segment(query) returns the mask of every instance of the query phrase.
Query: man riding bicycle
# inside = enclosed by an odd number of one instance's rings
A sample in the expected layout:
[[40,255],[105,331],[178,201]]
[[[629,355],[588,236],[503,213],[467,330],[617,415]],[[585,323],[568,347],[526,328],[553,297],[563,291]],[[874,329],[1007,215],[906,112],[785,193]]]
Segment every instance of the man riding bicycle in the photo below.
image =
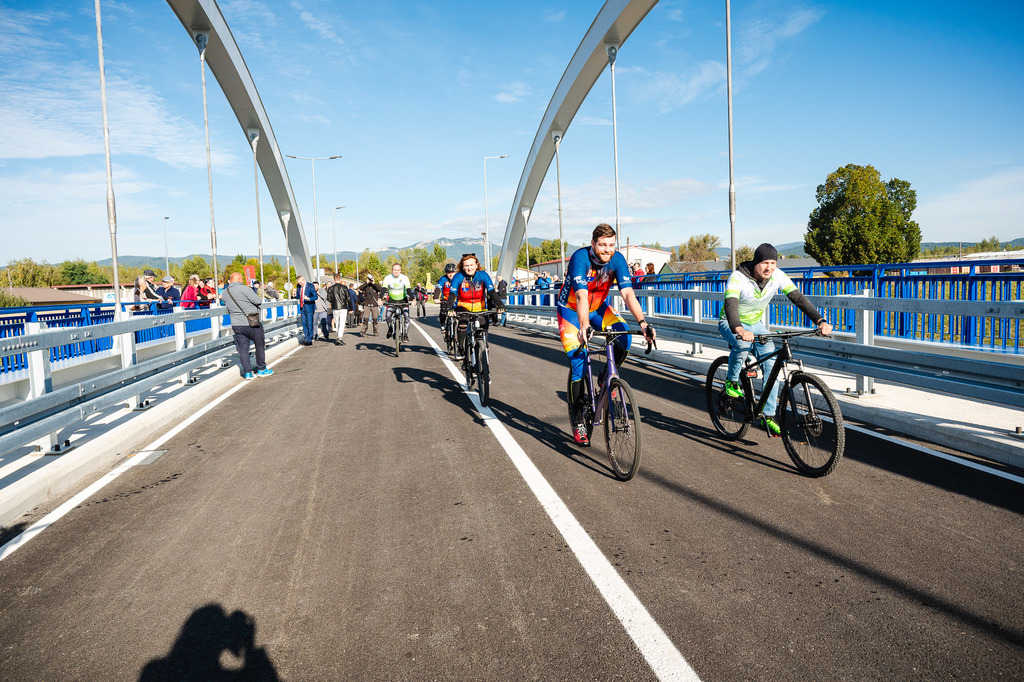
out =
[[434,303],[440,303],[439,323],[443,326],[448,313],[448,301],[452,280],[455,276],[457,269],[456,263],[447,263],[445,266],[445,274],[440,280],[435,288]]
[[[582,445],[589,445],[589,439],[583,417],[585,392],[583,374],[589,329],[628,331],[626,323],[605,300],[613,283],[619,287],[621,297],[647,337],[655,339],[655,330],[647,322],[632,287],[630,271],[623,255],[616,251],[616,232],[610,225],[601,223],[593,230],[591,246],[582,248],[573,253],[566,266],[564,280],[556,301],[558,327],[563,346],[570,360],[572,375],[568,400],[573,417],[571,425],[575,442]],[[621,367],[627,356],[630,345],[630,335],[615,337],[613,350],[616,365]]]
[[[386,321],[388,325],[387,339],[391,339],[395,334],[400,333],[402,342],[408,342],[407,331],[409,327],[410,313],[408,304],[411,300],[411,282],[408,276],[402,274],[400,264],[396,263],[392,266],[392,273],[382,280],[382,285],[387,293],[386,301],[387,305]],[[400,332],[395,328],[394,319],[396,308],[398,304],[403,304],[401,313],[403,318]]]
[[[469,316],[459,313],[478,312],[488,310],[503,311],[503,306],[493,286],[493,282],[487,273],[479,269],[479,262],[475,254],[463,254],[458,266],[458,272],[451,281],[447,304],[450,315],[459,315],[456,360],[463,359],[466,363],[473,360],[462,356],[465,343],[465,337],[469,323]],[[488,316],[482,316],[480,321],[483,328],[487,329],[489,321]]]
[[[753,260],[742,262],[730,276],[726,285],[725,300],[719,324],[719,331],[730,347],[728,370],[724,390],[730,397],[739,398],[744,394],[739,384],[740,372],[747,355],[752,348],[759,360],[775,351],[774,343],[770,340],[762,344],[753,344],[756,335],[770,334],[765,318],[765,312],[776,293],[783,293],[827,336],[831,334],[832,327],[821,313],[802,293],[785,273],[777,268],[778,252],[771,244],[763,243],[756,248]],[[779,436],[782,430],[775,419],[775,415],[780,382],[774,382],[761,415],[762,426],[772,438]],[[762,370],[765,377],[769,375],[774,364],[774,357],[763,364]]]

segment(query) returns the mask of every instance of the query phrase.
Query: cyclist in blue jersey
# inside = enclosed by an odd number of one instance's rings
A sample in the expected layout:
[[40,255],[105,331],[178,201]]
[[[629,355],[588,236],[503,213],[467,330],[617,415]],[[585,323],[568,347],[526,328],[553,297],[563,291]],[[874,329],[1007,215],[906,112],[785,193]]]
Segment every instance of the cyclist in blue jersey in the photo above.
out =
[[440,280],[435,288],[435,303],[440,303],[439,323],[443,326],[448,310],[448,300],[450,292],[451,282],[455,275],[457,270],[456,264],[448,262],[445,266],[445,274]]
[[[648,323],[633,291],[630,272],[624,257],[616,249],[616,232],[610,225],[602,223],[593,230],[591,246],[579,249],[571,257],[566,266],[565,275],[556,303],[559,332],[563,346],[570,360],[572,375],[568,400],[573,417],[571,426],[576,444],[589,445],[589,438],[582,418],[584,397],[583,374],[589,327],[626,331],[627,325],[606,300],[612,285],[618,285],[622,299],[646,336],[655,339],[655,330]],[[628,354],[630,339],[629,335],[617,337],[613,343],[616,365],[621,367]]]
[[[475,254],[470,253],[462,256],[458,266],[458,272],[451,281],[447,304],[450,315],[457,315],[462,312],[479,312],[488,310],[503,311],[503,305],[498,297],[490,277],[485,271],[479,269],[479,262]],[[469,316],[460,315],[458,326],[458,342],[455,360],[472,361],[463,357],[463,352],[466,331],[469,323]],[[481,323],[486,329],[490,316],[481,316]]]

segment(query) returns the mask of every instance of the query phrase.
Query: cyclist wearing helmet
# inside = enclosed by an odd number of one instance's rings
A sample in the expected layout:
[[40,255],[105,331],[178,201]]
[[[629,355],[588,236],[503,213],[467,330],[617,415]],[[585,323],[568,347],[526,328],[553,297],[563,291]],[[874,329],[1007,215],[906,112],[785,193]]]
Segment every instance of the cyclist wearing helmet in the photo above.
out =
[[[719,323],[719,331],[730,347],[728,370],[725,385],[725,392],[736,399],[744,394],[738,384],[741,368],[752,347],[758,359],[771,354],[776,348],[771,340],[763,344],[754,344],[755,335],[769,334],[765,313],[775,293],[783,293],[816,324],[823,335],[831,335],[832,327],[818,310],[802,293],[785,273],[777,268],[778,252],[771,244],[763,243],[756,248],[753,260],[740,263],[735,271],[731,273],[726,285],[725,300]],[[775,419],[775,414],[780,382],[774,382],[761,415],[762,425],[771,437],[781,436],[781,430]],[[774,365],[773,359],[764,363],[762,370],[766,378]]]
[[[573,418],[572,429],[575,442],[584,446],[590,443],[582,417],[584,396],[583,375],[589,327],[626,331],[628,327],[625,322],[605,301],[613,282],[618,286],[623,301],[646,335],[653,339],[655,335],[654,329],[646,322],[643,311],[633,291],[629,268],[622,254],[616,250],[615,230],[609,224],[600,224],[593,230],[591,246],[578,249],[566,264],[565,277],[557,298],[557,320],[563,347],[570,359],[572,378],[568,400]],[[627,356],[630,343],[630,336],[619,336],[613,341],[616,365],[621,366]]]
[[434,303],[440,303],[439,323],[443,326],[448,310],[448,300],[452,280],[455,276],[457,268],[455,263],[447,263],[445,266],[445,274],[440,280],[434,290]]
[[[486,310],[502,311],[503,307],[489,275],[484,271],[479,269],[479,262],[475,254],[464,254],[459,263],[459,271],[451,281],[448,301],[449,315],[455,315],[461,312],[478,312]],[[469,316],[459,315],[458,338],[456,360],[462,359],[466,333],[469,323]],[[483,316],[480,323],[487,328],[490,316]]]

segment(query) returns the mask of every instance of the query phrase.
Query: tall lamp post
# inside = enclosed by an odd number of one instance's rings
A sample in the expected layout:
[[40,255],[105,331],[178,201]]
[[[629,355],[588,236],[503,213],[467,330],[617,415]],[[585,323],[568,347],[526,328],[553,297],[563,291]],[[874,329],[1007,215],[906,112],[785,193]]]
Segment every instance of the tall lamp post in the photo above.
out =
[[260,130],[257,128],[248,128],[247,133],[253,150],[256,217],[258,240],[258,246],[260,273],[260,285],[261,297],[265,297],[266,293],[266,284],[264,272],[264,262],[260,214],[259,205],[259,175],[257,153],[257,147],[260,136]]
[[334,270],[335,274],[338,274],[337,246],[336,241],[336,231],[335,222],[336,212],[339,208],[344,210],[345,206],[337,206],[332,211],[332,233],[333,237],[334,259]]
[[493,159],[509,158],[508,154],[497,156],[487,156],[483,157],[484,173],[484,188],[485,200],[484,204],[485,214],[485,231],[484,235],[485,239],[484,250],[485,264],[484,271],[490,273],[491,269],[491,263],[488,220],[487,203],[487,185],[486,160]]
[[165,241],[165,276],[170,274],[169,269],[169,260],[168,241],[167,224],[168,216],[163,216],[163,222]]
[[[96,23],[101,93],[102,117],[106,172],[106,205],[112,257],[112,273],[114,293],[115,313],[114,320],[122,320],[123,313],[120,303],[120,290],[116,232],[117,228],[115,199],[113,189],[107,106],[105,74],[105,65],[103,44],[100,0],[95,0],[95,15]],[[122,353],[126,346],[122,345]],[[10,267],[7,272],[10,276]]]
[[[213,269],[215,283],[218,279],[217,244],[214,211],[212,176],[212,170],[208,115],[206,79],[206,64],[205,55],[209,37],[209,31],[196,31],[194,35],[195,43],[200,53],[200,59],[202,82],[205,136],[206,144],[206,156],[208,176],[208,184],[210,208],[211,241]],[[217,298],[219,305],[219,292]]]
[[342,158],[341,154],[325,157],[305,157],[285,154],[289,158],[304,160],[311,160],[313,190],[314,220],[316,254],[314,261],[314,277],[317,277],[319,272],[319,262],[320,256],[316,202],[315,160],[330,160]]

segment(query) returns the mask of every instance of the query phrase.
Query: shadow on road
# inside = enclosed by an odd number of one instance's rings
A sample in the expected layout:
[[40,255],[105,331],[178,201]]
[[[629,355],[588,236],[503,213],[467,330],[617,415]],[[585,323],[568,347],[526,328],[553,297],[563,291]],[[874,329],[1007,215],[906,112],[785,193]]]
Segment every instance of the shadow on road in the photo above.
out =
[[280,679],[265,649],[255,645],[255,622],[246,612],[237,610],[228,615],[219,604],[209,604],[195,610],[185,622],[168,655],[148,662],[140,674],[139,682],[155,682],[176,680],[238,680],[275,681]]

